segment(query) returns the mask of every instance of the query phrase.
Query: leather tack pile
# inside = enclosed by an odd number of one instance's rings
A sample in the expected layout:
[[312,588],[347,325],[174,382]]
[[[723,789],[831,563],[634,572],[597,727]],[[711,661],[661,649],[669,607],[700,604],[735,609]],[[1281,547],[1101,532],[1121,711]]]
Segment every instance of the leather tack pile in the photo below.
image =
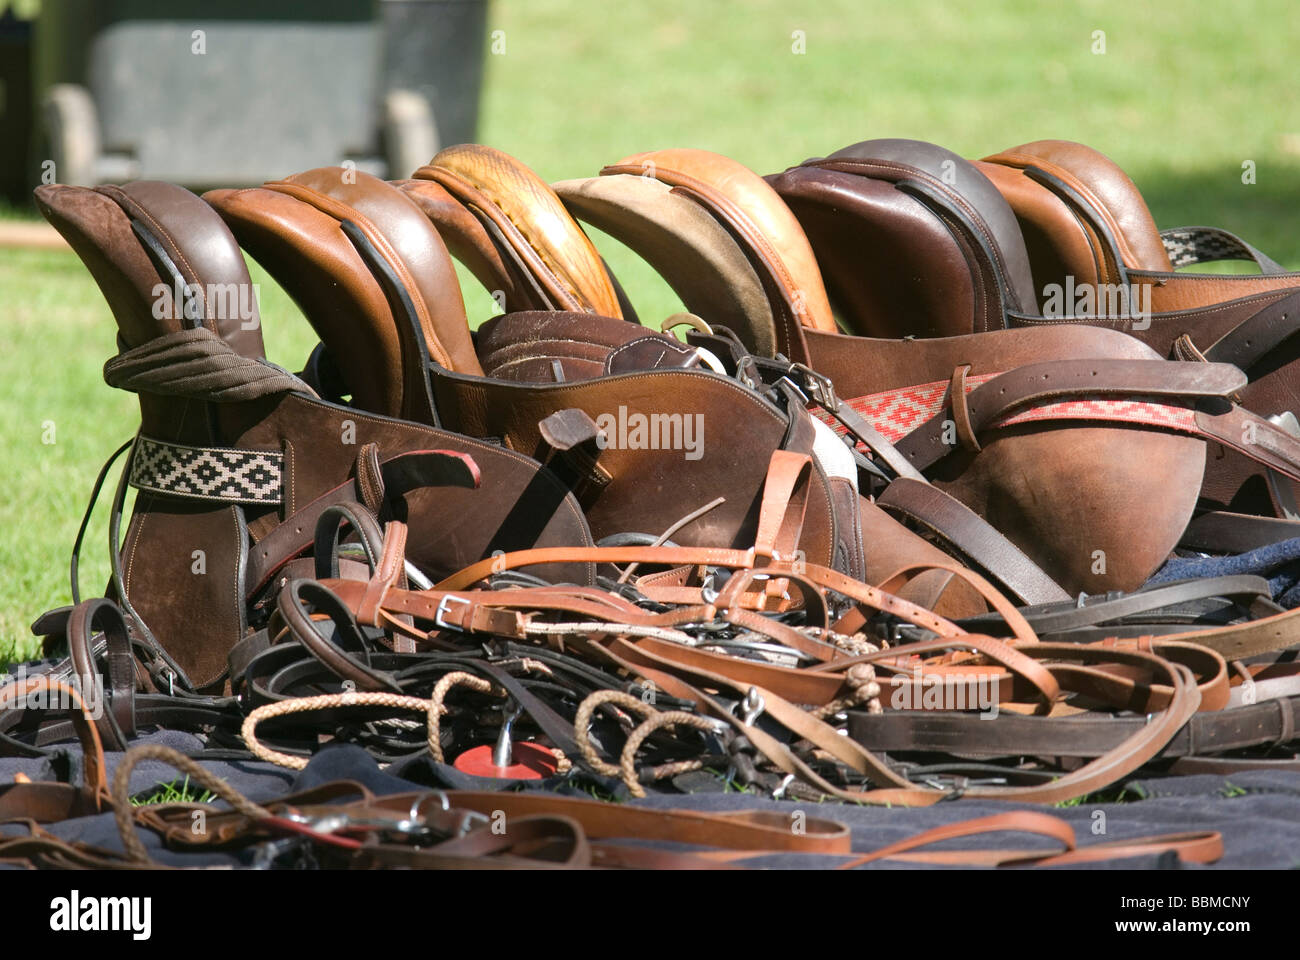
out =
[[[782,851],[845,867],[888,858],[947,864],[1058,865],[1170,851],[1186,862],[1214,862],[1224,849],[1216,832],[1078,841],[1050,805],[1113,794],[1134,777],[1295,768],[1300,613],[1278,603],[1286,583],[1251,558],[1275,556],[1299,535],[1300,427],[1289,410],[1300,388],[1300,279],[1223,229],[1157,229],[1135,185],[1107,158],[1080,144],[1042,140],[972,163],[929,143],[875,139],[763,178],[724,156],[683,148],[629,156],[592,177],[548,185],[516,159],[481,145],[451,147],[401,182],[336,167],[200,197],[169,183],[39,188],[36,202],[90,270],[117,320],[119,353],[104,365],[107,384],[139,395],[141,422],[110,500],[113,574],[104,598],[75,601],[36,620],[48,656],[6,687],[0,751],[30,757],[79,737],[85,762],[65,781],[0,786],[0,815],[31,825],[0,840],[0,857],[49,866],[141,866],[154,850],[230,852],[257,866],[719,867]],[[205,768],[204,760],[245,760],[294,770],[343,744],[413,775],[409,792],[383,796],[346,782],[255,803]],[[919,807],[966,796],[1043,804],[947,825],[885,848],[857,849],[828,801]],[[297,374],[267,362],[245,252],[296,301],[321,341]],[[641,318],[577,221],[621,241],[672,286],[689,313]],[[132,806],[131,770],[159,759],[224,800],[193,830],[194,802]],[[720,814],[673,808],[670,796],[731,789],[792,804]],[[48,825],[111,810],[121,831],[118,849],[57,838]],[[453,256],[495,297],[501,314],[470,332]],[[197,736],[196,756],[133,741],[160,728]],[[1255,261],[1259,271],[1231,275],[1180,269],[1223,258]],[[981,849],[926,849],[937,840],[988,833]]]

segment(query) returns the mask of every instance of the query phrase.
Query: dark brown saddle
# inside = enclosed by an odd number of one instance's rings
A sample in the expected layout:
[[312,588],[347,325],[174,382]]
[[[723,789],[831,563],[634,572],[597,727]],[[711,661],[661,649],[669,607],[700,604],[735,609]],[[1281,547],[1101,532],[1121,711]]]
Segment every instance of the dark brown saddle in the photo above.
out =
[[[221,682],[230,648],[270,614],[262,601],[293,569],[293,558],[311,546],[320,515],[340,505],[411,522],[408,557],[425,576],[439,578],[494,553],[539,545],[570,546],[593,543],[583,514],[570,492],[532,458],[496,445],[401,419],[403,382],[385,383],[381,373],[356,382],[359,393],[391,400],[371,410],[322,400],[306,382],[265,361],[255,292],[234,238],[210,206],[179,186],[142,181],[121,187],[49,186],[36,191],[38,205],[91,270],[117,320],[121,353],[104,368],[108,383],[140,394],[141,425],[116,494],[113,522],[114,543],[127,486],[138,491],[122,550],[113,552],[113,596],[132,614],[132,628],[166,660],[175,682],[198,690]],[[375,330],[344,322],[337,311],[312,309],[308,315],[341,365],[392,349]],[[565,564],[552,573],[591,583],[594,565]]]
[[[1277,418],[1293,407],[1300,341],[1285,341],[1300,308],[1295,276],[1227,277],[1247,283],[1219,285],[1215,277],[1127,270],[1123,257],[1150,264],[1155,256],[1167,257],[1144,205],[1136,208],[1136,190],[1124,190],[1114,164],[1082,163],[1076,151],[1060,150],[1061,159],[1092,178],[1094,189],[1067,186],[1064,167],[1040,183],[1036,173],[988,163],[974,165],[936,145],[902,140],[879,140],[860,143],[767,178],[805,226],[843,323],[867,335],[937,337],[1016,327],[1100,326],[1123,330],[1168,358],[1233,363],[1248,372],[1251,382],[1234,396],[1245,409],[1274,421],[1264,428],[1272,436],[1290,428]],[[1296,517],[1293,483],[1251,453],[1214,441],[1202,489],[1202,507],[1213,514],[1199,518],[1188,531],[1188,546],[1239,549],[1296,534],[1297,527],[1270,519]],[[1055,185],[1073,197],[1108,198],[1118,213],[1096,214],[1093,225],[1051,193]],[[1229,523],[1222,511],[1250,514],[1266,519]],[[1045,209],[1055,217],[1049,238]],[[1083,237],[1096,240],[1084,257]],[[1114,248],[1109,269],[1103,252]],[[1014,211],[1003,195],[1021,204]]]

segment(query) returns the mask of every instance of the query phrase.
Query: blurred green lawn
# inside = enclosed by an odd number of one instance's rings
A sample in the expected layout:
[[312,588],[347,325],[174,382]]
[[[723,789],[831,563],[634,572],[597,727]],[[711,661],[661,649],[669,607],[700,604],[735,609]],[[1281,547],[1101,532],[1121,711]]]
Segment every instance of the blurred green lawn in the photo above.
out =
[[[726,153],[765,174],[862,139],[890,136],[934,140],[966,156],[981,156],[1020,142],[1051,137],[1085,141],[1110,155],[1135,177],[1161,226],[1206,223],[1234,229],[1291,268],[1300,268],[1300,236],[1291,223],[1300,195],[1300,117],[1297,113],[1295,47],[1300,8],[1287,0],[1197,6],[1168,2],[1079,2],[1067,6],[1007,0],[943,4],[842,1],[797,4],[767,0],[606,4],[568,0],[493,0],[488,29],[503,31],[504,54],[489,55],[479,139],[517,155],[549,180],[595,174],[601,166],[634,151],[689,145]],[[68,602],[67,555],[98,465],[135,428],[135,398],[103,385],[99,368],[114,351],[113,321],[89,276],[69,252],[0,251],[0,319],[7,341],[0,355],[0,441],[7,489],[0,511],[0,655],[21,656],[33,650],[27,626],[39,611]],[[270,357],[296,370],[313,339],[291,303],[256,267]],[[648,323],[679,308],[670,290],[607,238],[594,237]],[[90,531],[82,572],[85,590],[95,593],[107,579],[106,525],[101,514]],[[467,291],[475,320],[489,316],[491,300],[477,289]],[[1245,159],[1256,163],[1256,185],[1240,182]],[[1097,30],[1105,31],[1105,54],[1092,53]],[[54,422],[54,444],[42,443],[47,420]],[[802,31],[805,53],[794,54],[795,31]]]

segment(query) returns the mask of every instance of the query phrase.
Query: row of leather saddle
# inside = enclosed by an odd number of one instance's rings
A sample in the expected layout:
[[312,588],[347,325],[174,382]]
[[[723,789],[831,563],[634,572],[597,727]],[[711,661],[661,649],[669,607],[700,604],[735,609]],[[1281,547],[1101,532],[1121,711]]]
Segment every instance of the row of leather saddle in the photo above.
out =
[[[1202,227],[1158,233],[1134,185],[1104,157],[1077,144],[1033,143],[974,165],[932,144],[870,140],[764,179],[728,158],[692,149],[632,155],[591,178],[548,185],[518,160],[482,145],[447,148],[409,179],[390,183],[344,168],[322,168],[252,188],[196,195],[169,183],[39,188],[36,201],[93,273],[118,322],[120,354],[105,366],[108,383],[139,393],[142,422],[114,501],[115,532],[128,485],[138,493],[109,591],[193,690],[221,683],[230,647],[264,619],[278,586],[301,571],[321,511],[344,502],[408,523],[407,559],[433,582],[492,554],[527,548],[658,542],[791,553],[873,583],[901,577],[899,595],[950,617],[979,614],[986,604],[963,580],[932,566],[954,557],[988,575],[1017,604],[1140,587],[1177,546],[1231,553],[1300,533],[1289,515],[1300,470],[1300,443],[1281,419],[1300,380],[1291,333],[1300,281],[1227,233]],[[322,341],[297,376],[266,362],[258,316],[229,308],[250,285],[241,246],[292,296]],[[666,280],[685,304],[686,341],[642,324],[578,219],[625,243]],[[1147,289],[1150,313],[1043,316],[1044,289],[1067,284]],[[782,529],[759,529],[776,451],[795,451],[810,463]],[[503,314],[471,332],[451,258],[456,257],[497,299]],[[1249,256],[1263,273],[1239,276],[1175,273],[1170,249],[1181,266],[1209,256]],[[594,584],[601,570],[562,555],[534,573],[549,580]],[[190,574],[200,549],[207,575]]]

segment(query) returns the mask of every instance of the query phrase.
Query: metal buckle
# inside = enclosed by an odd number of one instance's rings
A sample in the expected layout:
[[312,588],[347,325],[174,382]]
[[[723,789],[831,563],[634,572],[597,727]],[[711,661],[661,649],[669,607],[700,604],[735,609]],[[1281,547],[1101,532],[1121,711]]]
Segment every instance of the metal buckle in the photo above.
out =
[[838,410],[839,400],[835,393],[833,384],[830,378],[800,363],[793,363],[789,369],[791,373],[797,372],[804,377],[804,391],[829,413],[833,414]]
[[451,629],[464,632],[464,628],[453,624],[447,623],[444,618],[452,604],[458,604],[469,607],[472,603],[467,599],[448,594],[443,597],[436,610],[434,621],[439,628],[446,629]]

